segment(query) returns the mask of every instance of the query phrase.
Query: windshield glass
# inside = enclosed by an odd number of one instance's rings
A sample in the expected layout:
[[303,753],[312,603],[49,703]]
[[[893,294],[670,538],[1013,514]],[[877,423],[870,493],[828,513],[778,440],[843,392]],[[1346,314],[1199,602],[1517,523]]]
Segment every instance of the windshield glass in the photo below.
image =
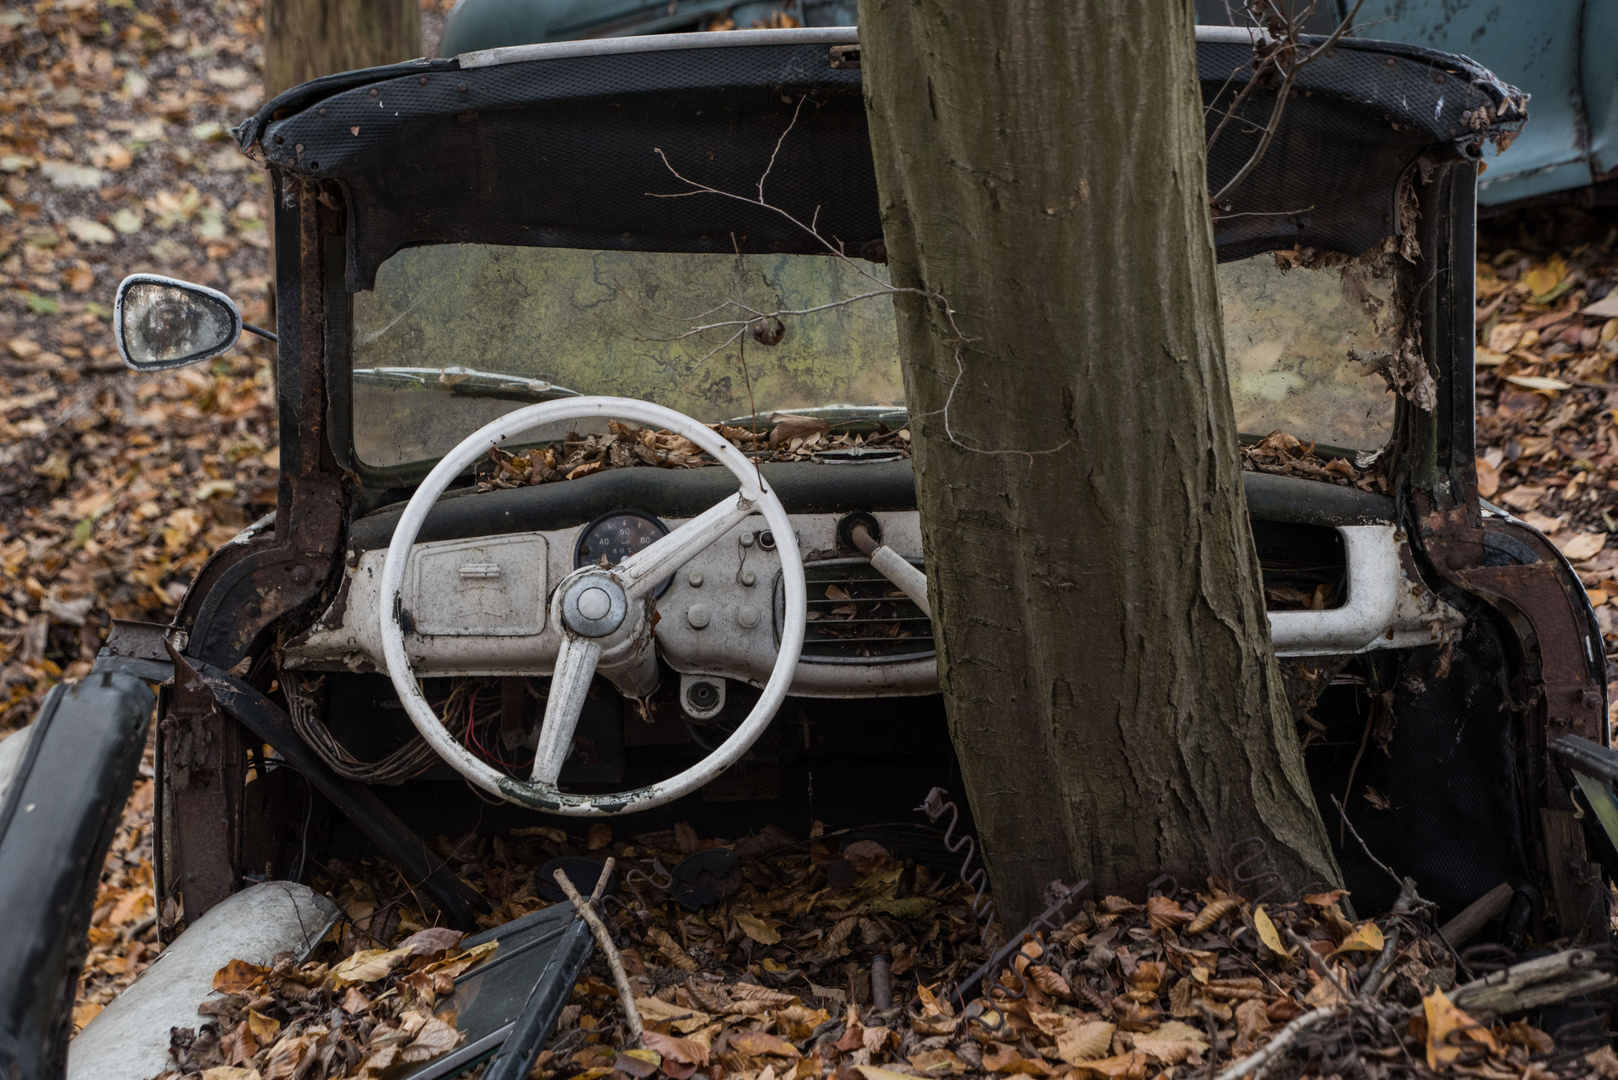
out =
[[[902,407],[903,391],[892,302],[886,294],[832,307],[824,306],[884,287],[885,266],[819,256],[605,251],[461,245],[407,249],[392,256],[379,270],[375,291],[353,297],[354,439],[359,458],[371,465],[392,465],[440,456],[485,422],[524,403],[572,393],[628,397],[662,404],[705,422],[837,405]],[[823,309],[788,319],[780,342],[767,347],[737,323],[764,311]]]
[[[822,256],[600,251],[468,244],[405,249],[381,265],[374,290],[353,296],[353,443],[360,460],[379,468],[438,458],[483,423],[526,403],[577,394],[622,396],[661,403],[706,422],[779,412],[859,407],[892,423],[902,423],[903,388],[892,299],[882,294],[839,303],[882,288],[885,266]],[[1231,382],[1239,430],[1259,437],[1281,428],[1305,441],[1352,449],[1380,448],[1390,433],[1392,398],[1347,352],[1371,353],[1392,347],[1391,277],[1359,268],[1290,269],[1264,254],[1219,268]],[[809,312],[786,319],[784,337],[769,347],[737,323],[775,309]],[[559,438],[564,432],[536,432],[534,438]]]

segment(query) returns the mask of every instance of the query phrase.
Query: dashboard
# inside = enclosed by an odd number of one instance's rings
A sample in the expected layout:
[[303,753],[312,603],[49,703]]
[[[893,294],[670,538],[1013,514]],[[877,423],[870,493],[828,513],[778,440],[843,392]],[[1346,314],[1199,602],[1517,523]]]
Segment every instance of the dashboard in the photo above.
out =
[[[573,528],[420,543],[413,553],[403,588],[407,651],[418,676],[548,675],[554,664],[561,638],[548,624],[550,591],[572,570],[585,565],[614,565],[685,522],[625,507]],[[931,621],[861,557],[838,544],[839,514],[792,514],[796,540],[805,557],[810,627],[790,692],[807,697],[876,697],[937,693],[937,678]],[[706,676],[762,686],[774,666],[782,618],[781,565],[774,538],[762,516],[753,514],[662,582],[655,596],[657,646],[666,665],[682,676]],[[382,671],[377,595],[386,551],[378,548],[350,557],[338,598],[308,632],[288,644],[283,661],[289,669]],[[873,514],[885,544],[920,567],[920,517],[914,510]]]
[[[550,591],[577,567],[614,565],[689,520],[657,516],[626,506],[569,529],[521,531],[416,544],[402,589],[402,617],[413,670],[420,676],[548,675],[554,667],[561,636],[548,624]],[[931,620],[838,535],[844,513],[799,513],[789,515],[805,562],[809,627],[790,690],[796,696],[854,698],[932,694],[939,688]],[[700,682],[722,687],[725,679],[762,687],[774,667],[783,617],[780,556],[762,515],[744,519],[661,583],[654,597],[654,629],[661,660],[688,685]],[[1458,630],[1465,618],[1421,585],[1405,539],[1391,524],[1337,526],[1346,558],[1341,602],[1324,610],[1272,610],[1269,615],[1275,648],[1281,656],[1334,655],[1427,644],[1442,626]],[[351,551],[338,597],[308,632],[287,644],[283,661],[289,669],[383,671],[377,611],[385,547]],[[920,515],[911,510],[857,515],[878,532],[885,547],[921,567]]]

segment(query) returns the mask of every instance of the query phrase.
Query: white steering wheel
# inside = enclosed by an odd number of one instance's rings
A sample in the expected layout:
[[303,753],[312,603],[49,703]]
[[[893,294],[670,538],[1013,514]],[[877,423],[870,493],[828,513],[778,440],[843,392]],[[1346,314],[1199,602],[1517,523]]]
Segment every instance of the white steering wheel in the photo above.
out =
[[[404,708],[422,737],[454,768],[479,788],[510,801],[567,816],[606,816],[653,808],[698,789],[739,759],[763,733],[789,689],[806,630],[806,590],[803,564],[790,521],[781,503],[750,460],[711,429],[674,410],[647,402],[611,397],[580,397],[525,406],[484,425],[448,453],[415,491],[393,533],[381,579],[379,617],[385,665]],[[477,758],[448,732],[421,691],[407,654],[402,623],[402,587],[413,544],[430,510],[450,482],[495,446],[536,427],[589,418],[629,420],[676,432],[711,455],[738,479],[740,490],[611,569],[584,567],[560,581],[550,600],[550,631],[561,637],[530,780],[515,779]],[[785,607],[778,657],[760,697],[744,722],[720,746],[690,768],[652,786],[611,794],[575,795],[562,792],[556,784],[593,677],[598,671],[628,696],[647,697],[658,685],[653,613],[656,587],[693,557],[753,513],[762,513],[774,534],[782,568]]]

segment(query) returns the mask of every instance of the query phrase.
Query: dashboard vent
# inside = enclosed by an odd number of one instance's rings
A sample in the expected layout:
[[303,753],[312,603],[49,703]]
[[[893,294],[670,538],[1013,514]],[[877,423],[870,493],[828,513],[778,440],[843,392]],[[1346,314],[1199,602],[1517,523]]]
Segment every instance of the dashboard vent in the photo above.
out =
[[[801,660],[808,663],[887,663],[928,659],[934,656],[933,630],[929,618],[863,558],[842,558],[806,564],[808,622]],[[910,560],[919,567],[921,560]]]

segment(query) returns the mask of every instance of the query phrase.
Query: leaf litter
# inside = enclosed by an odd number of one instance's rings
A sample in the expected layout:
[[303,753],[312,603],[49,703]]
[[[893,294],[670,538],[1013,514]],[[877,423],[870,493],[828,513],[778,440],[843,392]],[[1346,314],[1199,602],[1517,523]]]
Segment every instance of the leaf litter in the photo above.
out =
[[[254,0],[155,4],[48,0],[0,18],[0,509],[0,732],[27,723],[50,685],[85,673],[112,617],[166,621],[207,553],[274,505],[277,457],[269,351],[251,339],[207,368],[143,377],[124,372],[110,346],[110,291],[125,273],[149,269],[216,286],[238,299],[249,322],[268,319],[265,176],[219,140],[229,125],[259,105],[261,8]],[[609,911],[648,1026],[644,1048],[630,1048],[599,960],[588,970],[534,1074],[539,1080],[694,1074],[764,1080],[981,1074],[1129,1077],[1205,1074],[1263,1046],[1290,1020],[1354,991],[1386,939],[1376,922],[1351,923],[1337,907],[1250,903],[1228,892],[1094,902],[1048,938],[1031,937],[986,994],[962,1006],[947,989],[985,958],[968,893],[892,856],[768,834],[724,845],[742,853],[739,891],[702,911],[687,912],[644,879],[630,879],[624,905]],[[1612,493],[1618,489],[1618,310],[1618,234],[1611,217],[1561,209],[1482,228],[1478,269],[1478,471],[1482,492],[1545,531],[1580,568],[1611,650],[1618,646],[1618,563]],[[456,968],[482,959],[454,951],[459,935],[433,926],[389,867],[326,867],[346,918],[310,961],[225,971],[205,1019],[174,1047],[189,1073],[227,1080],[382,1075],[449,1050],[459,1037],[433,1009]],[[1521,1021],[1480,1026],[1447,1001],[1454,968],[1428,935],[1407,933],[1373,1006],[1320,1027],[1299,1044],[1317,1065],[1352,1046],[1365,1075],[1618,1076],[1611,1050],[1556,1059],[1550,1038]],[[160,953],[151,898],[152,763],[149,749],[103,870],[73,1022],[81,1027]],[[532,886],[535,863],[557,852],[612,853],[626,865],[690,853],[664,834],[598,843],[546,829],[532,835],[435,841],[498,906],[494,924],[543,907]],[[675,436],[627,428],[488,463],[491,487],[578,477],[603,467],[701,463]],[[763,460],[795,460],[828,450],[907,450],[908,432],[835,433],[804,418],[772,417],[770,424],[718,428],[733,445]],[[1243,450],[1245,467],[1383,491],[1376,469],[1325,458],[1281,431]],[[897,1005],[878,1010],[871,999],[870,959],[888,956]]]
[[[636,1046],[605,962],[592,959],[530,1075],[536,1080],[621,1080],[626,1077],[877,1080],[990,1075],[1106,1080],[1215,1075],[1275,1040],[1302,1018],[1314,1024],[1271,1063],[1267,1076],[1464,1076],[1524,1079],[1614,1074],[1612,1050],[1558,1054],[1551,1036],[1522,1020],[1479,1022],[1450,1000],[1459,978],[1453,956],[1429,926],[1407,913],[1355,921],[1342,890],[1255,905],[1221,881],[1136,903],[1118,896],[1082,900],[1073,919],[1046,933],[1025,933],[981,991],[963,1003],[951,991],[986,958],[968,884],[867,840],[826,832],[801,842],[774,826],[738,840],[698,839],[689,826],[620,838],[598,824],[585,837],[536,826],[504,836],[434,837],[429,844],[494,904],[488,928],[550,906],[539,894],[541,867],[558,857],[614,858],[624,885],[600,910],[615,940],[645,1032]],[[456,1048],[461,1038],[445,1008],[454,979],[494,952],[494,942],[461,952],[458,933],[435,927],[388,866],[333,862],[312,882],[337,897],[344,917],[306,962],[285,956],[266,968],[235,962],[220,970],[197,1027],[174,1030],[170,1079],[268,1080],[390,1076]],[[735,854],[734,890],[706,904],[682,903],[667,889],[679,860],[718,849]],[[875,971],[885,965],[892,1001],[881,1000]]]

